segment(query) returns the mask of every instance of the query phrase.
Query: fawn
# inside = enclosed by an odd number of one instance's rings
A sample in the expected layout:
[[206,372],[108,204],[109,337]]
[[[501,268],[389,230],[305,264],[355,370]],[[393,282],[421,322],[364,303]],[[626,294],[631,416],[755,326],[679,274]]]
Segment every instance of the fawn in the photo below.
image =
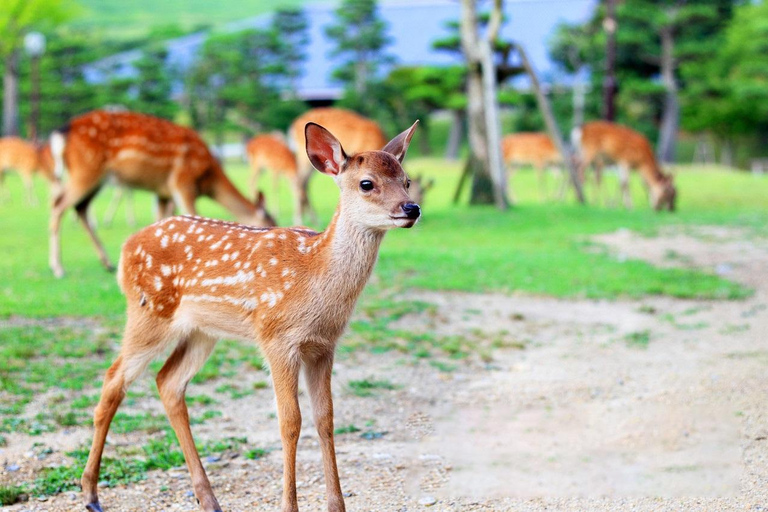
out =
[[[326,107],[313,109],[303,114],[293,121],[289,129],[289,135],[297,149],[305,145],[304,132],[304,127],[309,122],[317,123],[325,127],[335,135],[348,151],[352,153],[382,149],[387,141],[381,128],[375,121],[362,116],[352,111],[339,108]],[[308,200],[308,191],[309,181],[312,176],[312,166],[309,160],[299,151],[297,155],[298,171],[298,197],[296,201],[295,223],[301,224],[305,213],[309,214],[314,222],[316,217],[314,210]]]
[[197,133],[192,130],[152,116],[128,112],[110,112],[97,110],[75,118],[65,128],[54,133],[51,138],[51,148],[56,165],[56,174],[60,176],[66,166],[70,178],[54,201],[51,213],[50,230],[50,266],[56,278],[63,276],[59,236],[61,216],[72,205],[96,248],[102,263],[109,271],[113,268],[102,244],[89,223],[87,212],[89,205],[109,175],[124,187],[148,189],[158,195],[159,217],[171,215],[175,203],[187,214],[195,214],[195,200],[202,195],[209,196],[227,208],[242,222],[259,226],[275,226],[275,220],[265,211],[263,197],[260,193],[255,204],[249,202],[235,187],[226,176],[220,164]]
[[17,137],[5,137],[0,139],[0,190],[3,186],[5,171],[14,170],[18,172],[26,188],[28,204],[35,206],[39,203],[34,193],[33,175],[38,172],[44,176],[54,190],[59,186],[58,180],[54,174],[54,165],[52,156],[48,145],[39,146]]
[[[541,132],[520,132],[506,135],[501,142],[504,161],[511,169],[517,165],[531,165],[537,170],[541,200],[545,200],[547,195],[546,174],[547,166],[558,166],[562,168],[563,163],[562,156],[557,149],[548,134]],[[560,195],[564,194],[565,188],[561,186]]]
[[629,177],[631,169],[637,169],[650,190],[651,206],[658,211],[664,209],[675,211],[676,190],[672,176],[664,174],[657,162],[650,144],[645,136],[625,126],[604,121],[593,121],[573,129],[571,135],[572,143],[579,155],[579,174],[583,183],[586,167],[593,165],[598,196],[601,196],[602,176],[602,156],[618,164],[620,185],[625,207],[632,208],[632,203],[629,190]]
[[302,222],[300,214],[301,205],[307,202],[303,195],[306,191],[301,187],[298,179],[296,158],[293,153],[280,137],[269,134],[253,136],[246,145],[246,153],[252,170],[251,183],[251,190],[255,189],[259,175],[268,169],[272,174],[274,203],[270,205],[272,209],[279,216],[279,183],[280,175],[284,175],[291,185],[296,203],[294,210],[294,223],[299,226]]
[[301,414],[297,399],[299,371],[303,366],[321,447],[329,512],[345,511],[335,457],[331,376],[335,346],[372,271],[385,231],[398,227],[411,228],[420,218],[420,207],[408,198],[408,178],[401,165],[417,123],[390,141],[381,151],[370,151],[348,156],[339,141],[323,127],[310,122],[306,127],[306,151],[314,167],[335,180],[341,191],[339,205],[327,229],[320,234],[303,228],[257,228],[197,217],[173,217],[147,227],[127,240],[122,251],[117,278],[127,299],[127,319],[121,352],[105,376],[101,398],[94,412],[94,439],[81,482],[87,509],[101,512],[97,494],[101,456],[109,426],[129,384],[141,374],[151,360],[169,348],[174,349],[156,379],[161,400],[181,446],[202,511],[221,511],[195,447],[184,397],[187,384],[204,363],[221,335],[257,342],[269,364],[277,403],[277,412],[284,457],[282,512],[298,511],[295,476],[296,450],[301,428]]

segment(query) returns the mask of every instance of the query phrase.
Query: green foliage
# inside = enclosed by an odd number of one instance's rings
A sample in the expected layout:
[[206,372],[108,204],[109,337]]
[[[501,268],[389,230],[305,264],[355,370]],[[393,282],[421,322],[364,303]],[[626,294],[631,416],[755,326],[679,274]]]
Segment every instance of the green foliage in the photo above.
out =
[[78,5],[75,1],[55,0],[4,0],[0,5],[0,61],[5,61],[10,55],[21,47],[24,34],[32,28],[41,30],[55,26],[65,21],[75,15],[78,9]]
[[128,104],[129,109],[163,118],[173,120],[180,107],[171,97],[174,73],[170,72],[166,61],[168,54],[167,49],[160,44],[145,50],[143,56],[134,65],[138,73],[135,83],[135,99]]
[[333,77],[361,96],[365,94],[369,87],[369,83],[377,80],[380,67],[393,61],[392,57],[385,53],[385,48],[391,43],[391,39],[387,34],[387,23],[379,17],[376,0],[343,0],[335,11],[336,21],[325,28],[326,35],[336,43],[336,48],[331,52],[331,56],[341,56],[345,62],[333,72]]
[[185,78],[188,112],[194,128],[214,130],[221,139],[225,130],[235,129],[244,133],[274,130],[285,130],[296,117],[306,110],[306,105],[294,97],[281,100],[281,90],[294,90],[301,73],[301,62],[306,59],[304,46],[308,43],[306,16],[301,10],[283,10],[276,13],[270,27],[262,29],[250,29],[234,33],[215,34],[209,37],[203,45],[200,57]]
[[760,132],[768,133],[768,90],[765,85],[768,80],[768,64],[765,59],[766,49],[765,42],[768,37],[768,2],[757,2],[739,6],[723,34],[708,43],[716,46],[714,58],[700,62],[683,65],[683,75],[690,88],[683,94],[683,110],[686,128],[697,131],[708,130],[723,138]]

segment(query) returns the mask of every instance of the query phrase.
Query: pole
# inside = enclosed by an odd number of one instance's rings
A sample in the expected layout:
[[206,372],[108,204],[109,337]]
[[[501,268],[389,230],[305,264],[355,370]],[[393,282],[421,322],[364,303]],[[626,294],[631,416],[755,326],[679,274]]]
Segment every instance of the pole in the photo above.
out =
[[607,34],[606,61],[605,76],[603,84],[604,94],[604,118],[608,121],[615,121],[615,96],[617,85],[615,74],[616,44],[616,34],[617,24],[615,12],[615,0],[606,0],[606,16],[603,23],[603,27]]
[[39,131],[40,101],[40,79],[39,66],[40,56],[36,55],[31,58],[32,88],[32,106],[31,116],[32,120],[32,128],[31,139],[37,143]]

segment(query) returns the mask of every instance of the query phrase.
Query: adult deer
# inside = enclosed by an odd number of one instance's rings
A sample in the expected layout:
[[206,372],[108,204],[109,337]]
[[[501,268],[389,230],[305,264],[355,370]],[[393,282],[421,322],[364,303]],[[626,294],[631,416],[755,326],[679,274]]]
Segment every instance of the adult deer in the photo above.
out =
[[572,142],[579,155],[579,174],[583,182],[586,167],[593,165],[598,196],[602,195],[602,158],[604,157],[618,164],[620,185],[625,207],[632,208],[632,203],[629,188],[630,171],[634,169],[638,171],[650,190],[651,206],[656,210],[667,209],[674,212],[676,197],[676,190],[672,176],[664,174],[657,162],[649,141],[641,134],[625,126],[604,121],[593,121],[573,129],[571,134]]
[[41,174],[51,185],[55,189],[59,184],[54,172],[54,162],[48,145],[39,146],[17,137],[5,137],[0,139],[0,193],[3,188],[5,171],[14,170],[20,175],[26,189],[29,205],[38,205],[38,200],[34,193],[33,175],[37,173]]
[[251,183],[251,189],[255,189],[258,178],[262,173],[268,170],[272,173],[274,203],[270,205],[274,212],[279,215],[279,181],[282,174],[289,182],[293,191],[296,202],[294,210],[294,221],[297,225],[302,223],[299,213],[302,204],[306,204],[306,200],[303,196],[304,190],[300,185],[297,173],[297,164],[295,156],[288,146],[277,136],[268,134],[253,136],[246,145],[246,153],[252,170]]
[[221,511],[195,447],[184,397],[187,384],[204,363],[221,335],[257,342],[269,363],[276,399],[284,462],[282,512],[298,512],[295,476],[296,451],[302,422],[297,396],[299,371],[303,365],[322,452],[329,512],[345,511],[335,458],[331,377],[335,346],[372,271],[385,231],[398,227],[411,228],[420,218],[420,207],[408,197],[408,178],[401,165],[417,123],[391,141],[382,149],[348,156],[339,141],[327,130],[312,122],[306,125],[306,152],[315,169],[333,178],[341,190],[339,204],[329,226],[322,234],[300,228],[261,229],[197,217],[172,217],[144,229],[127,240],[122,251],[117,279],[127,299],[127,321],[120,355],[106,373],[101,397],[94,413],[94,439],[81,482],[87,509],[101,512],[97,494],[101,456],[109,425],[129,386],[154,358],[170,348],[174,350],[156,378],[159,394],[182,449],[201,509],[207,512]]
[[[304,128],[307,123],[312,122],[322,125],[334,134],[347,150],[353,153],[375,150],[380,150],[387,142],[383,132],[378,124],[374,121],[349,110],[338,108],[316,108],[305,113],[295,120],[289,129],[289,134],[297,149],[304,147],[305,141]],[[297,202],[298,212],[294,214],[296,224],[301,224],[305,213],[310,214],[313,220],[316,216],[308,199],[308,188],[312,167],[311,163],[301,151],[297,151],[299,185],[301,189],[301,196]]]
[[[546,188],[546,169],[551,166],[558,166],[562,168],[563,163],[562,156],[557,149],[548,134],[541,132],[520,132],[506,135],[501,142],[504,161],[511,169],[515,166],[524,165],[529,165],[534,167],[538,174],[540,193],[542,200],[546,199],[547,193]],[[561,187],[561,194],[564,193],[564,187]]]
[[61,217],[68,207],[73,206],[96,248],[103,266],[111,270],[112,266],[104,248],[88,220],[87,209],[109,175],[124,186],[149,190],[158,195],[160,217],[171,215],[175,203],[187,214],[195,214],[195,200],[202,195],[209,196],[232,212],[240,222],[260,226],[274,226],[275,222],[265,209],[263,195],[259,194],[256,204],[249,202],[235,187],[226,176],[220,164],[197,133],[192,130],[158,118],[137,113],[94,111],[73,119],[66,127],[51,136],[51,147],[59,176],[65,166],[70,176],[62,191],[54,200],[50,224],[50,266],[56,278],[64,274],[61,262],[59,233]]

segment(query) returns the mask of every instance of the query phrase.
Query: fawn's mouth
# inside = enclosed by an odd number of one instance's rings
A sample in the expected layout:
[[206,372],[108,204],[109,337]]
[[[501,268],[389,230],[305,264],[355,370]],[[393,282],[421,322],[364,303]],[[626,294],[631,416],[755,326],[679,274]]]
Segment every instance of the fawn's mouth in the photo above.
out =
[[413,218],[406,216],[389,216],[397,227],[409,228],[414,226],[420,217]]

